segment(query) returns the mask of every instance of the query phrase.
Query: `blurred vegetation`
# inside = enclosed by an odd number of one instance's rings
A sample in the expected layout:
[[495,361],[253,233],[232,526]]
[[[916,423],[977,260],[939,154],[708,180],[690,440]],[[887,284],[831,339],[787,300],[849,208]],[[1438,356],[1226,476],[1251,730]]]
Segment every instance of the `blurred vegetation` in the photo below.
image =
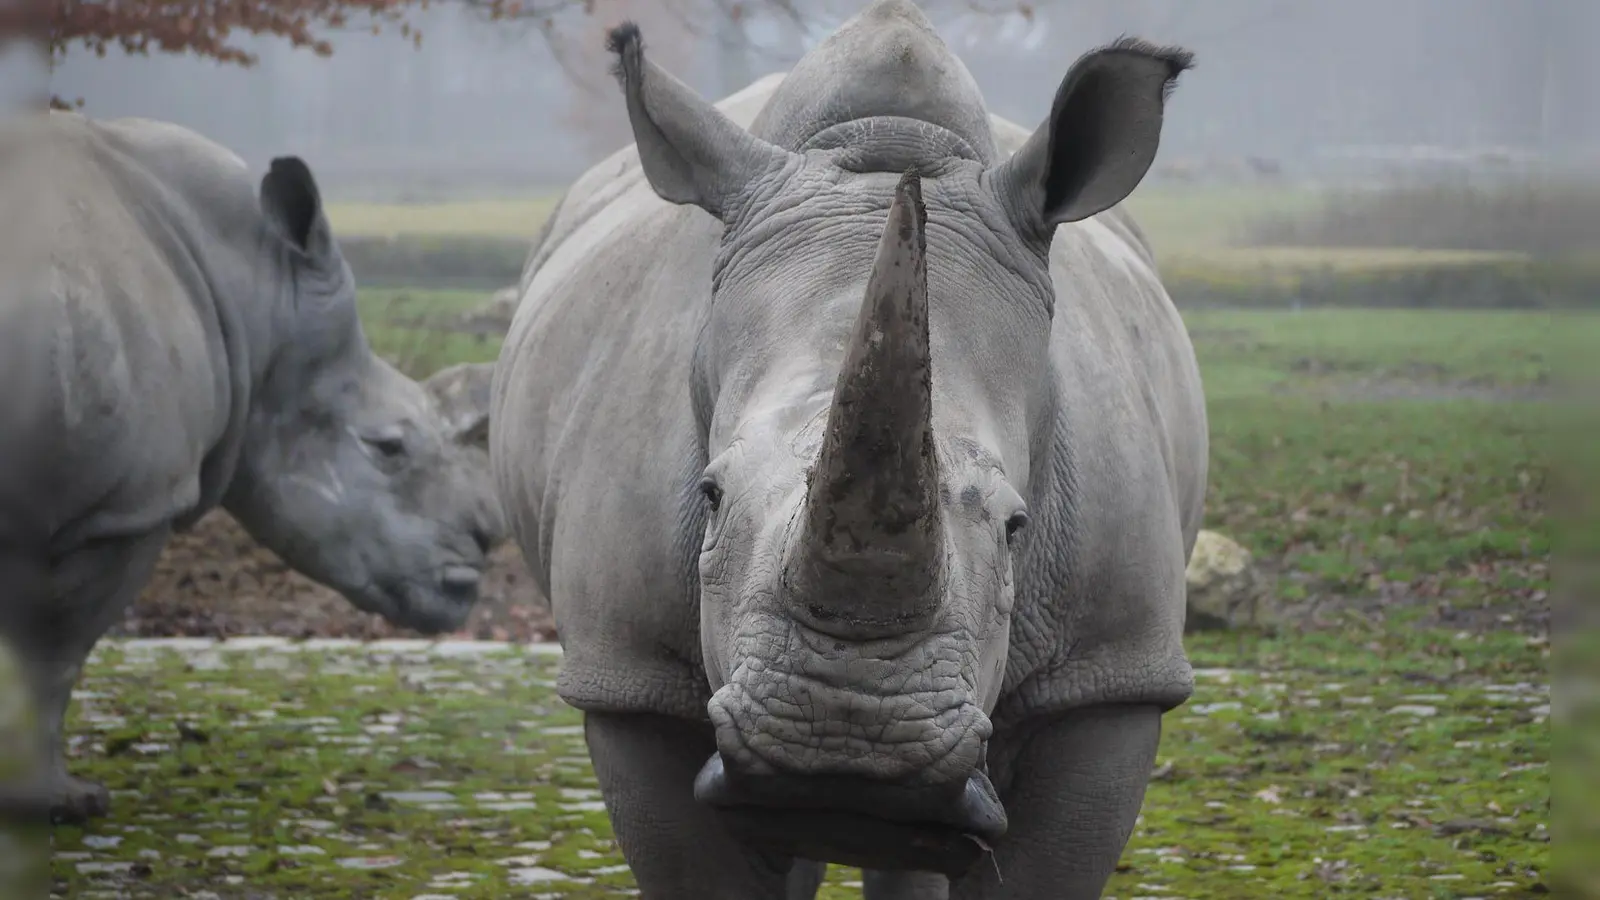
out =
[[[1311,190],[1239,186],[1175,188],[1144,186],[1127,202],[1155,250],[1169,291],[1180,306],[1235,308],[1333,307],[1342,308],[1532,309],[1591,308],[1600,304],[1600,255],[1575,251],[1584,232],[1565,219],[1587,202],[1557,194],[1548,213],[1524,208],[1548,197],[1531,187],[1502,187],[1496,194],[1454,193],[1435,187],[1400,187],[1388,192],[1320,194]],[[329,211],[354,270],[365,286],[493,289],[518,281],[532,242],[555,204],[552,197],[429,204],[334,204]],[[1460,224],[1468,214],[1495,224]]]
[[1274,211],[1261,216],[1245,232],[1248,243],[1265,246],[1394,247],[1518,252],[1544,258],[1600,250],[1596,223],[1600,223],[1600,180],[1542,176],[1493,179],[1437,178],[1373,188],[1333,191],[1321,198],[1312,210],[1288,214]]

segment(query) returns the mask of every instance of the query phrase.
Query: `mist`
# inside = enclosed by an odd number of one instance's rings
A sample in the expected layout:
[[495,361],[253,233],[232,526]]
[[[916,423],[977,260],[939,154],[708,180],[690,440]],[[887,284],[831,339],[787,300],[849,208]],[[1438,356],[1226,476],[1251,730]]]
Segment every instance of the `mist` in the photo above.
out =
[[[996,113],[1030,125],[1043,117],[1058,81],[1077,54],[1125,33],[1192,48],[1199,62],[1171,104],[1155,180],[1243,178],[1267,174],[1296,179],[1336,177],[1403,167],[1593,167],[1600,140],[1600,64],[1583,38],[1600,32],[1600,5],[1584,0],[1354,0],[1317,4],[1276,0],[1045,2],[1029,18],[1017,12],[975,12],[963,2],[930,6],[941,33],[967,63]],[[749,15],[733,26],[702,0],[667,5],[601,3],[593,16],[561,19],[551,39],[532,24],[488,22],[457,3],[439,3],[413,17],[425,36],[419,48],[392,32],[373,35],[359,20],[334,38],[330,59],[265,39],[240,39],[261,61],[251,70],[190,57],[72,54],[55,71],[54,90],[97,116],[148,116],[186,124],[237,150],[253,164],[290,150],[316,162],[334,193],[425,194],[466,189],[554,188],[628,141],[622,105],[604,70],[603,29],[629,15],[640,18],[661,62],[710,97],[726,95],[762,74],[783,69],[859,3],[804,3],[806,29],[777,15]]]

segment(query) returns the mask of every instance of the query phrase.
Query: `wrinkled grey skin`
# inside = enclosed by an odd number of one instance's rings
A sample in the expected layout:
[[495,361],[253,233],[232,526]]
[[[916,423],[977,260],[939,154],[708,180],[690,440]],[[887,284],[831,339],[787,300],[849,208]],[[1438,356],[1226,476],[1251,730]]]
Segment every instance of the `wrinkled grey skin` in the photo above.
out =
[[7,385],[7,408],[0,415],[0,634],[24,656],[41,711],[48,772],[33,785],[0,793],[15,804],[22,793],[49,806],[58,819],[77,820],[105,812],[106,792],[67,775],[61,759],[61,720],[84,658],[139,593],[167,539],[219,505],[293,568],[342,593],[357,607],[430,634],[458,628],[475,602],[487,552],[505,533],[488,474],[485,433],[490,366],[457,367],[418,385],[371,352],[357,317],[354,282],[329,229],[312,174],[298,158],[278,159],[257,187],[239,158],[177,126],[142,120],[92,121],[71,113],[19,117],[0,130],[5,208],[25,213],[0,228],[26,252],[0,252],[0,373]]
[[1097,898],[1134,824],[1159,740],[1161,714],[1189,698],[1193,679],[1182,648],[1185,564],[1200,524],[1209,440],[1194,352],[1137,228],[1116,206],[1140,181],[1156,153],[1164,98],[1188,57],[1131,42],[1083,57],[1067,72],[1050,118],[1033,134],[989,115],[970,76],[909,2],[878,0],[783,75],[766,78],[713,108],[649,61],[632,28],[612,33],[636,144],[591,169],[567,193],[524,277],[524,294],[494,377],[490,458],[512,530],[553,608],[566,654],[558,690],[584,712],[587,742],[618,839],[646,898],[812,897],[826,861],[865,866],[867,897]]

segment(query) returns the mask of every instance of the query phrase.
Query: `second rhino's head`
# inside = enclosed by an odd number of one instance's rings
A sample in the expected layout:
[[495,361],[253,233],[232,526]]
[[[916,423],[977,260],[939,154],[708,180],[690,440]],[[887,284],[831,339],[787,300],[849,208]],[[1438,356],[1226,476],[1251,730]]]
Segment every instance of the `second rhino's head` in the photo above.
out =
[[253,394],[237,469],[224,505],[256,539],[303,574],[340,592],[357,607],[423,633],[434,634],[459,629],[474,606],[489,552],[505,536],[504,520],[492,491],[487,455],[489,363],[448,368],[419,384],[372,352],[357,314],[354,278],[332,234],[314,177],[300,159],[284,158],[275,161],[259,187],[267,257],[258,289],[273,293],[273,356]]

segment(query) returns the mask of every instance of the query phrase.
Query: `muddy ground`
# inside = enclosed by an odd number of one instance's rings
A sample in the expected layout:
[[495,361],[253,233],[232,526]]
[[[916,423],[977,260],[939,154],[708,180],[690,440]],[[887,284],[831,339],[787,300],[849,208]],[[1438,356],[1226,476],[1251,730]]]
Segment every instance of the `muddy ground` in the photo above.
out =
[[[339,595],[290,570],[278,557],[259,545],[225,512],[212,512],[189,533],[176,537],[166,550],[154,576],[116,634],[139,637],[269,635],[297,638],[328,637],[367,639],[420,636],[414,632],[392,626],[378,616],[359,611]],[[484,595],[458,637],[524,642],[554,639],[554,631],[546,601],[534,584],[516,547],[508,542],[496,550],[484,583]]]

